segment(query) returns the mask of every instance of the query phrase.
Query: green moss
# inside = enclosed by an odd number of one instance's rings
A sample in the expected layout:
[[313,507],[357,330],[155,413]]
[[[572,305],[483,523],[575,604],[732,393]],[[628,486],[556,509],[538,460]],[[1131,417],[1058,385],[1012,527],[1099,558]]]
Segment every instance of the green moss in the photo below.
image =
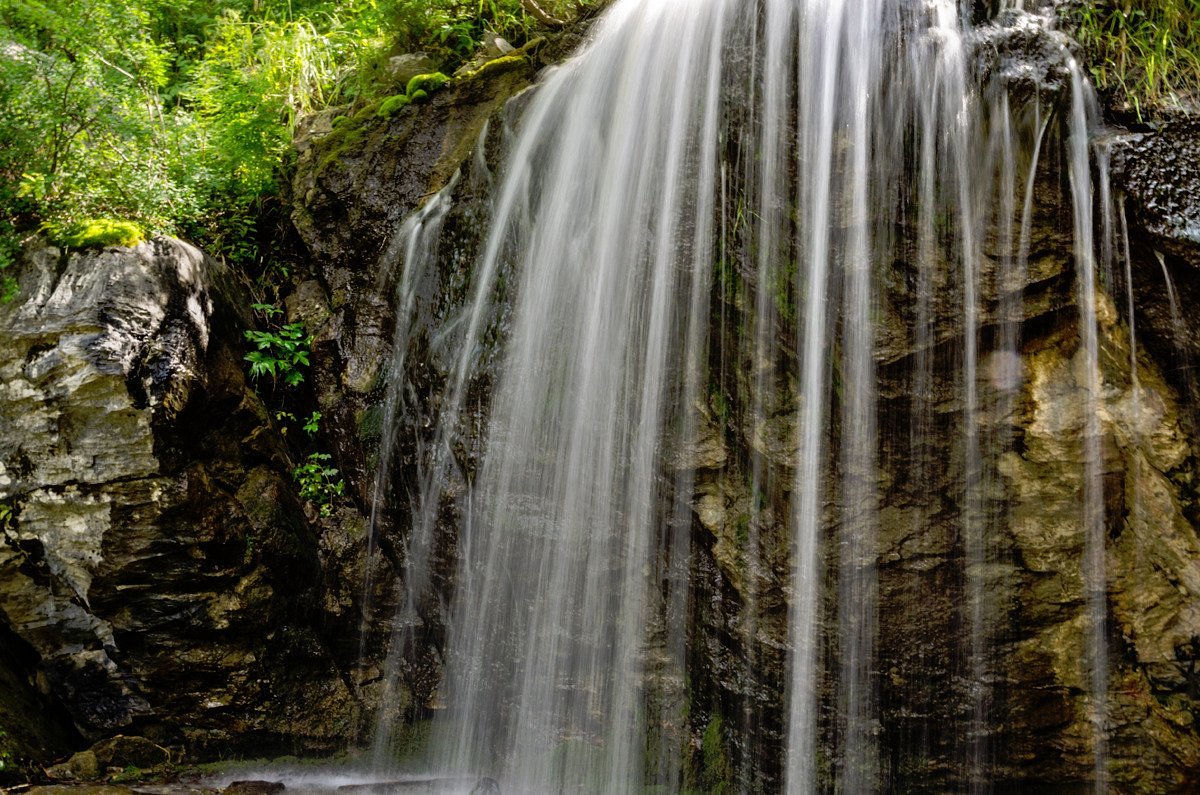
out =
[[50,227],[49,230],[52,241],[61,246],[77,248],[119,246],[132,247],[141,243],[145,238],[145,232],[136,223],[109,219],[89,219],[73,223],[65,227]]
[[428,93],[420,88],[409,97],[412,102],[419,102],[423,101],[428,98]]
[[385,407],[381,404],[365,408],[357,417],[358,435],[363,442],[376,442],[382,438],[385,413]]
[[317,171],[323,171],[345,155],[359,150],[364,139],[366,128],[377,121],[382,103],[365,105],[342,123],[334,125],[330,133],[320,140],[321,153]]
[[338,115],[333,118],[331,122],[331,126],[335,128],[349,121],[349,117],[344,115]]
[[502,71],[527,63],[528,59],[523,50],[518,52],[487,61],[477,69],[467,72],[462,76],[468,80],[473,80],[487,73]]
[[722,716],[718,713],[714,713],[706,727],[701,742],[701,758],[700,783],[703,791],[717,795],[731,792],[733,788],[733,769],[725,742]]
[[115,784],[140,782],[148,776],[148,772],[132,765],[126,767],[121,771],[110,776],[109,781]]
[[411,97],[401,94],[387,97],[380,104],[376,113],[376,117],[385,119],[389,118],[412,102]]
[[405,93],[411,98],[415,100],[417,92],[423,91],[426,95],[439,89],[449,82],[450,78],[446,75],[440,72],[421,74],[415,76],[408,81]]

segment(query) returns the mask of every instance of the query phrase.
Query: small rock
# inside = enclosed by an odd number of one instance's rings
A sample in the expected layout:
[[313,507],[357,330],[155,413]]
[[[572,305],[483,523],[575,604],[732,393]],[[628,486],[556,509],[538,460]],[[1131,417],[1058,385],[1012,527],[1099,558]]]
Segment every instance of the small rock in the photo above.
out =
[[90,750],[86,750],[75,754],[66,762],[51,767],[46,770],[46,774],[51,780],[60,781],[92,781],[100,778],[102,769],[95,753]]
[[234,781],[222,791],[222,795],[271,795],[285,790],[285,785],[281,782],[277,782],[257,780]]
[[170,752],[143,737],[118,735],[95,744],[91,750],[96,760],[102,768],[127,768],[152,769],[168,764],[170,760]]
[[398,85],[404,85],[415,76],[438,71],[439,64],[428,55],[424,53],[409,53],[393,56],[388,59],[388,71],[393,81]]

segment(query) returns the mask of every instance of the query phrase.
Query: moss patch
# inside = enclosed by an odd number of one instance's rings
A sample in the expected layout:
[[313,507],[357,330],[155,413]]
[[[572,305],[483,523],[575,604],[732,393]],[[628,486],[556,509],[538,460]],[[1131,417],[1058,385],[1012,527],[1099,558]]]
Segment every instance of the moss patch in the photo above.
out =
[[133,222],[108,219],[87,219],[56,229],[52,227],[49,231],[53,242],[62,246],[74,248],[103,247],[113,246],[134,247],[145,240],[145,231]]
[[486,74],[499,72],[526,64],[529,60],[523,50],[514,53],[487,61],[476,69],[462,74],[463,78],[467,80],[474,80]]
[[723,719],[719,713],[714,713],[703,733],[701,744],[701,755],[700,784],[703,791],[717,795],[732,791],[733,768],[726,745],[723,724]]
[[386,97],[380,104],[376,113],[376,117],[385,119],[389,118],[411,103],[411,99],[408,95],[402,94]]
[[406,88],[406,94],[413,99],[418,91],[423,91],[426,95],[443,87],[451,79],[446,75],[439,72],[416,75],[410,79]]

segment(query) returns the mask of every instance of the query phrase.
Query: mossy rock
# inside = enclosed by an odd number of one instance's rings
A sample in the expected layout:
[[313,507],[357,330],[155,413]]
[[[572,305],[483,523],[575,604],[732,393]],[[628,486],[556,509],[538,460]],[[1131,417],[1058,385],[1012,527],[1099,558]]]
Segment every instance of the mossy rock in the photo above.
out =
[[514,53],[489,60],[474,70],[463,72],[462,77],[467,80],[477,79],[486,73],[500,71],[525,64],[529,60],[523,51],[518,51]]
[[145,231],[133,222],[108,219],[88,219],[73,223],[63,228],[50,230],[53,242],[66,247],[81,248],[118,246],[123,247],[134,247],[145,240]]
[[386,119],[391,117],[408,105],[412,100],[408,95],[402,94],[386,97],[380,104],[376,114],[378,118]]
[[415,101],[417,93],[422,93],[426,96],[431,92],[439,89],[449,82],[450,78],[446,75],[439,72],[416,75],[409,80],[406,89],[406,94]]

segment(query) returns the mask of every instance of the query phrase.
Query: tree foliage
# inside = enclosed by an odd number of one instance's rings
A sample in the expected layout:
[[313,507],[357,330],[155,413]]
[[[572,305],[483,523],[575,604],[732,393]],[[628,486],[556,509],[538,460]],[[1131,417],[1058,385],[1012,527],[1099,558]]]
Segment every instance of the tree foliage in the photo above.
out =
[[[228,259],[251,266],[268,252],[255,227],[278,190],[281,168],[297,118],[320,109],[357,100],[373,89],[365,67],[399,51],[426,50],[450,70],[470,57],[488,30],[520,44],[537,26],[519,0],[39,0],[1,0],[0,11],[0,169],[0,297],[12,290],[3,273],[16,256],[20,239],[45,226],[66,230],[92,218],[130,221],[149,233],[177,233]],[[556,0],[551,9],[564,11],[571,0]]]

